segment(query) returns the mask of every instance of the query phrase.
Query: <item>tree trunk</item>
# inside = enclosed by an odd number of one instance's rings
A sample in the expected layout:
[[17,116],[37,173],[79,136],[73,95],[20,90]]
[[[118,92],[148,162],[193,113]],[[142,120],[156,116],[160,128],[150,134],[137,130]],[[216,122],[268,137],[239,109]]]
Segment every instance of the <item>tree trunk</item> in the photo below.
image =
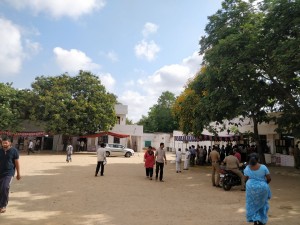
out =
[[262,150],[262,147],[260,141],[260,137],[258,131],[258,123],[255,117],[256,116],[252,117],[254,126],[254,139],[256,144],[259,157],[259,159],[260,163],[265,164],[266,164],[264,153]]

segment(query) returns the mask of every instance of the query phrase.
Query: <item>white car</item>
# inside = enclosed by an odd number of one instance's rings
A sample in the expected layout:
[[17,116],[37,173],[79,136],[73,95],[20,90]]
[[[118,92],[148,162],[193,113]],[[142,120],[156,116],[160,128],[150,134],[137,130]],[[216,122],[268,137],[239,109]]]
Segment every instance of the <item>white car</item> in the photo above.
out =
[[122,145],[121,144],[117,144],[113,143],[114,144],[105,144],[106,155],[107,157],[112,156],[121,156],[130,157],[134,155],[134,150],[127,148],[126,148]]

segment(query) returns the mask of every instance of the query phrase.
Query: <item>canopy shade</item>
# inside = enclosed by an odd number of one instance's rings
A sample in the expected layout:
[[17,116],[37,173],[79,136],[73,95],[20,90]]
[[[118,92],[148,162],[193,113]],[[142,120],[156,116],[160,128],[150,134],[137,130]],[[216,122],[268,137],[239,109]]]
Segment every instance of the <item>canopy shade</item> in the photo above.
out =
[[27,137],[39,137],[47,135],[47,133],[43,132],[44,131],[32,132],[16,132],[4,131],[0,131],[0,135],[14,136]]
[[82,138],[92,138],[99,137],[107,135],[113,136],[119,138],[125,138],[131,136],[126,134],[122,134],[111,132],[99,132],[101,133],[92,134],[81,136],[79,137]]
[[238,141],[240,140],[240,136],[238,135],[232,135],[222,136],[204,135],[203,134],[198,137],[193,136],[189,135],[185,136],[174,136],[175,141],[193,142],[206,141]]

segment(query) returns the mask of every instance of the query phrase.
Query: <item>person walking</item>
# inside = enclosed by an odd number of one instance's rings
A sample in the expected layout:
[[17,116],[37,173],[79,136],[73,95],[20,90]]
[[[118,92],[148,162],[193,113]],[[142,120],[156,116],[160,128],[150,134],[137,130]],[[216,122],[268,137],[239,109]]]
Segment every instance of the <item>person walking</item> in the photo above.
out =
[[189,168],[190,158],[190,154],[191,154],[189,150],[189,149],[186,148],[185,159],[184,166],[184,170],[188,170]]
[[176,161],[175,159],[176,163],[176,173],[181,173],[181,165],[182,155],[181,148],[178,148],[177,152],[176,150]]
[[[212,167],[212,178],[211,176],[212,181],[212,185],[218,187],[222,187],[219,185],[220,179],[220,164],[219,166],[220,159],[220,155],[218,151],[217,152],[217,147],[214,146],[208,157],[211,163]],[[217,178],[215,178],[216,176],[217,174]]]
[[155,158],[154,153],[152,147],[153,146],[149,146],[147,151],[145,152],[144,157],[145,167],[146,173],[146,177],[150,179],[151,180],[152,180],[153,174],[153,169],[155,162]]
[[2,146],[0,149],[0,213],[2,213],[6,212],[6,208],[8,204],[9,196],[9,191],[12,180],[15,174],[15,170],[17,172],[16,179],[19,180],[21,179],[20,169],[19,158],[19,154],[17,149],[11,146],[11,142],[9,138],[5,136],[2,140]]
[[249,155],[249,165],[245,168],[244,172],[246,183],[246,218],[247,222],[254,222],[255,225],[261,225],[266,224],[268,220],[268,216],[267,214],[269,209],[269,205],[268,201],[271,197],[271,191],[268,184],[270,183],[271,179],[270,173],[268,169],[265,165],[258,163],[258,154],[253,153]]
[[29,156],[30,152],[34,153],[33,149],[34,147],[33,141],[31,140],[29,141],[28,150],[28,154]]
[[164,147],[164,143],[160,143],[160,148],[156,150],[155,154],[156,162],[156,180],[158,180],[158,175],[159,173],[159,178],[160,182],[164,182],[163,178],[163,174],[164,164],[168,165],[167,164],[167,161],[165,152]]
[[72,162],[72,158],[71,157],[73,153],[73,147],[70,142],[66,149],[66,154],[67,156],[66,161],[68,162]]
[[97,149],[97,164],[96,168],[95,177],[97,176],[100,168],[101,168],[100,173],[101,176],[104,176],[104,167],[106,163],[106,152],[104,146],[105,148],[105,144],[103,143],[101,143],[100,148]]

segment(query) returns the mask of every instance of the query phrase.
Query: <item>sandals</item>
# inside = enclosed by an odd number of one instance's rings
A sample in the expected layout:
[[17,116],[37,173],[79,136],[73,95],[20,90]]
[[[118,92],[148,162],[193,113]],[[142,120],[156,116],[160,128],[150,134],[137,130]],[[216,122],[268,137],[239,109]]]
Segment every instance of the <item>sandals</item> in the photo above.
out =
[[5,213],[6,212],[6,208],[1,208],[0,211],[0,213]]

